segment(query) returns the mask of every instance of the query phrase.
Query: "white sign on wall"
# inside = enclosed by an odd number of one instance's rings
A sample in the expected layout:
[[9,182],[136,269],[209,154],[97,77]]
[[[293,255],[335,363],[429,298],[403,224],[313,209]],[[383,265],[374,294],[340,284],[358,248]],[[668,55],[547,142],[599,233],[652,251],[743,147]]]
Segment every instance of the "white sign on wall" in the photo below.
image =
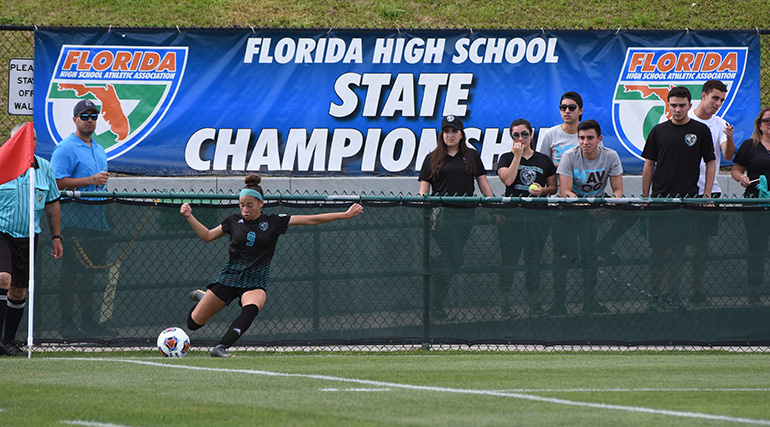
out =
[[26,115],[31,116],[33,112],[33,66],[34,60],[31,58],[11,58],[9,62],[8,108],[8,114],[13,115]]

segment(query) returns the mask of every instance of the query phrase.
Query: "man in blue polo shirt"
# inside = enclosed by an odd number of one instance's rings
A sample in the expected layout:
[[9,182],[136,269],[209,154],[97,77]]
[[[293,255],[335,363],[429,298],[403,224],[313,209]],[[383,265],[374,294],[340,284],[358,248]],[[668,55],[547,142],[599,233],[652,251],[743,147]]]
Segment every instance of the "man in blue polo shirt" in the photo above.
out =
[[[0,330],[3,334],[0,346],[0,355],[19,356],[25,355],[15,340],[16,333],[21,322],[26,302],[26,297],[29,280],[29,220],[30,170],[11,181],[0,185]],[[53,172],[47,160],[34,155],[35,187],[35,250],[37,246],[37,235],[41,232],[40,225],[41,212],[45,209],[48,219],[48,223],[53,240],[52,256],[56,259],[61,258],[63,252],[60,224],[60,208],[59,203],[60,193],[57,187]],[[18,125],[11,131],[11,137],[21,129],[23,125]]]
[[[97,272],[103,269],[108,251],[112,244],[106,206],[101,204],[65,203],[62,209],[62,226],[66,251],[74,256],[64,263],[60,279],[59,301],[62,322],[60,333],[64,339],[84,336],[93,337],[112,337],[114,333],[99,323],[94,296],[94,281]],[[96,191],[105,191],[109,176],[106,152],[92,137],[100,114],[99,106],[89,99],[84,99],[75,104],[73,121],[77,129],[55,147],[51,160],[59,190]],[[81,320],[79,325],[74,321],[75,295],[79,306]]]

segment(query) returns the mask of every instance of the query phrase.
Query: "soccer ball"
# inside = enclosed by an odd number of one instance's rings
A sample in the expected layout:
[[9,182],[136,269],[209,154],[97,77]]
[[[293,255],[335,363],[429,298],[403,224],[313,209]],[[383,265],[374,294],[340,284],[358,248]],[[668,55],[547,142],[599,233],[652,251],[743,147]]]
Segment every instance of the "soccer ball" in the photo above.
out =
[[188,351],[190,347],[190,340],[188,335],[181,328],[173,327],[169,327],[160,333],[157,339],[157,345],[159,350],[164,357],[183,357]]

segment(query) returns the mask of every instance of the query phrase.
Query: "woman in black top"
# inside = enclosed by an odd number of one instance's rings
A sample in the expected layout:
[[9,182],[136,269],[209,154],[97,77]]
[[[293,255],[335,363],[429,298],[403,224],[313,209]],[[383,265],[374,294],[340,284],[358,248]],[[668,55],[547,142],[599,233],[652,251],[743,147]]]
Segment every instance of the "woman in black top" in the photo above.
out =
[[[486,176],[486,171],[476,150],[468,147],[462,119],[450,115],[443,119],[436,149],[426,156],[419,174],[420,187],[419,195],[447,196],[473,196],[475,191],[474,181],[484,196],[491,198],[493,194]],[[444,303],[453,273],[458,272],[463,263],[463,248],[469,237],[473,222],[474,210],[468,209],[473,205],[460,203],[446,204],[433,209],[432,224],[433,235],[440,253],[431,260],[435,270],[434,279],[434,293],[432,301],[433,317],[438,320],[446,319],[447,315],[443,308]]]
[[196,330],[203,326],[217,313],[231,303],[234,299],[239,298],[242,310],[230,326],[220,342],[211,352],[212,357],[234,357],[227,350],[249,327],[265,303],[270,263],[274,253],[278,237],[285,232],[288,226],[297,225],[316,225],[336,220],[353,218],[364,211],[359,204],[354,204],[345,212],[305,215],[265,214],[261,212],[264,202],[264,193],[259,184],[262,178],[258,175],[252,174],[245,178],[246,186],[240,193],[240,213],[231,215],[215,228],[209,229],[203,225],[193,216],[191,206],[186,203],[181,206],[180,211],[200,239],[209,242],[229,234],[229,260],[216,281],[210,284],[207,291],[196,290],[190,295],[194,301],[199,301],[190,311],[187,321],[189,330]]
[[[731,172],[731,176],[745,188],[743,197],[748,198],[760,196],[757,186],[761,175],[770,182],[770,105],[761,110],[755,121],[752,137],[743,142],[735,155]],[[759,288],[763,281],[764,273],[765,256],[767,252],[770,235],[770,225],[760,220],[757,212],[747,212],[743,215],[747,237],[747,277],[751,292],[749,296],[750,303],[759,303]]]
[[[512,284],[519,258],[523,256],[527,295],[527,301],[532,315],[543,315],[544,311],[539,302],[540,274],[540,265],[542,254],[548,235],[548,229],[541,226],[544,221],[542,213],[527,209],[510,208],[502,210],[503,215],[499,216],[498,236],[503,260],[502,270],[498,277],[498,287],[501,297],[501,318],[508,319],[518,316],[509,303]],[[506,188],[504,196],[519,197],[547,196],[557,193],[557,182],[556,167],[549,157],[534,150],[532,146],[533,129],[529,121],[522,118],[514,120],[509,127],[512,143],[511,151],[502,154],[499,159],[497,173]]]

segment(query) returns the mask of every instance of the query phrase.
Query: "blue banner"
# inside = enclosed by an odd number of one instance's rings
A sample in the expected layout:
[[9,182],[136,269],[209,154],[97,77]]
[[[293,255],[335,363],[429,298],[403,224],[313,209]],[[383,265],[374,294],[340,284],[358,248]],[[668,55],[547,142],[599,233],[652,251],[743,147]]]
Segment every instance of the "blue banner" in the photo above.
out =
[[727,100],[717,114],[735,126],[736,143],[750,136],[754,119],[760,108],[760,36],[753,31],[626,31],[316,30],[244,30],[70,29],[48,28],[35,31],[34,117],[38,139],[38,153],[49,158],[55,144],[75,130],[71,111],[79,99],[90,98],[103,107],[93,138],[106,149],[111,171],[156,176],[261,173],[271,175],[417,175],[424,156],[434,148],[442,116],[451,114],[464,119],[468,140],[480,153],[486,169],[493,173],[499,155],[511,149],[507,127],[516,118],[527,118],[537,130],[561,124],[558,106],[561,93],[572,90],[581,93],[584,103],[583,119],[596,119],[601,125],[604,145],[619,152],[626,173],[641,174],[641,151],[651,125],[668,119],[664,101],[669,88],[685,84],[693,93],[693,109],[699,104],[702,82],[716,77],[728,86]]

